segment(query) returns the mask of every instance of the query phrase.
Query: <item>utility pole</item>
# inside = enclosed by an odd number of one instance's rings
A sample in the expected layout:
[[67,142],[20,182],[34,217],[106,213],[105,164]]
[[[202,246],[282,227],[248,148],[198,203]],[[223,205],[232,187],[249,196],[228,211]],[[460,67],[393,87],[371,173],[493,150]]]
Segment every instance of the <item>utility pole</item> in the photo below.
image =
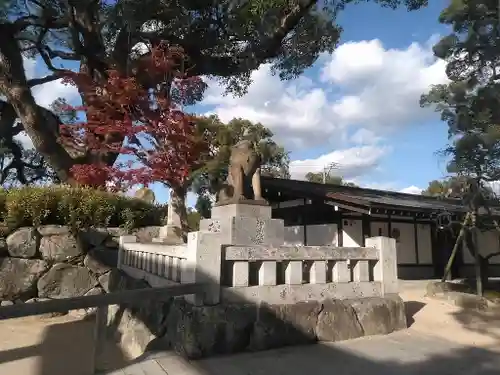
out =
[[338,165],[338,164],[333,162],[324,166],[323,171],[323,184],[326,184],[327,176],[328,175],[329,175],[332,169],[337,169]]

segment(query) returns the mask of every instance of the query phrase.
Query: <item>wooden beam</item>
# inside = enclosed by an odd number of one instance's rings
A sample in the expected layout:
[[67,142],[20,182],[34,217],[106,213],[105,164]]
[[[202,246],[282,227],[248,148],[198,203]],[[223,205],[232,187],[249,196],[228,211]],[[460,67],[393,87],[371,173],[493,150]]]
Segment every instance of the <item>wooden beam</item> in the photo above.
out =
[[333,206],[339,207],[347,210],[364,214],[369,214],[369,209],[362,208],[339,203],[332,201],[324,201],[324,203],[328,205]]
[[98,307],[125,303],[132,304],[138,301],[150,299],[154,299],[160,301],[166,301],[172,297],[199,293],[204,292],[206,285],[200,284],[181,284],[159,288],[147,288],[108,293],[108,294],[58,299],[33,303],[21,304],[17,304],[10,306],[0,307],[0,320],[50,313],[65,313],[70,310]]
[[101,364],[102,354],[104,350],[104,346],[106,339],[106,330],[108,314],[108,308],[104,306],[97,307],[96,316],[94,331],[94,340],[93,355],[91,360],[93,361],[92,366],[95,374],[101,369]]

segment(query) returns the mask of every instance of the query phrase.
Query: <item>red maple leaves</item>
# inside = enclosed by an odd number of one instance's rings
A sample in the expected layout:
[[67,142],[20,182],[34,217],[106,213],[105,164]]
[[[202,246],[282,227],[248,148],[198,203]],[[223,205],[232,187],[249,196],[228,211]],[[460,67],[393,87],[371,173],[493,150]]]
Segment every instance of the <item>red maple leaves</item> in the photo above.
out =
[[[191,170],[200,164],[208,148],[207,140],[201,134],[197,134],[192,116],[186,114],[182,109],[182,104],[192,87],[199,86],[201,79],[197,77],[186,79],[183,72],[183,51],[160,45],[138,61],[131,73],[127,77],[114,70],[108,71],[105,79],[97,80],[87,73],[73,73],[65,78],[65,82],[76,86],[84,99],[85,105],[67,108],[85,115],[81,121],[63,125],[61,131],[61,140],[75,150],[83,150],[86,156],[85,162],[74,165],[71,171],[75,180],[82,185],[101,186],[111,183],[115,188],[122,189],[138,184],[146,185],[159,181],[173,187],[183,185]],[[170,95],[174,88],[176,95]]]

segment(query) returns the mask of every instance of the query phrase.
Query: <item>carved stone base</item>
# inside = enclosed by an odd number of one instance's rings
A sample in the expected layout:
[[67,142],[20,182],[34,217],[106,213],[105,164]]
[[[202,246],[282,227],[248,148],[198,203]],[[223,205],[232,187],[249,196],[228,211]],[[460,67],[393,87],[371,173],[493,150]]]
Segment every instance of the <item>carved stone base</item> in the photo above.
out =
[[249,217],[267,219],[271,219],[272,207],[266,202],[251,200],[246,201],[241,201],[237,203],[228,203],[217,205],[212,208],[211,219],[223,219],[233,217]]
[[256,199],[238,198],[231,198],[233,199],[228,199],[219,201],[214,204],[214,208],[215,207],[238,204],[245,205],[254,205],[265,206],[269,206],[269,203],[264,199],[254,200]]

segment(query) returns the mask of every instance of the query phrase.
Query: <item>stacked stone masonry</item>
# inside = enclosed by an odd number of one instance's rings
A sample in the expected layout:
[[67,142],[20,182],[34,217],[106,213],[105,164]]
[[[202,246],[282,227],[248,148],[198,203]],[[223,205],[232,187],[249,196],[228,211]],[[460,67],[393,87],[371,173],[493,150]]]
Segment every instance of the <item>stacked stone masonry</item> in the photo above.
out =
[[[387,295],[383,297],[340,299],[328,299],[295,303],[291,304],[223,303],[211,306],[197,306],[181,297],[174,298],[167,302],[144,301],[130,306],[110,306],[108,313],[109,332],[126,352],[134,357],[151,350],[173,350],[191,359],[195,359],[236,352],[265,350],[284,346],[308,344],[320,341],[331,342],[351,339],[370,335],[387,334],[407,327],[403,300],[397,295]],[[112,270],[110,280],[111,289],[115,291],[150,287],[144,280],[137,280],[118,270]]]
[[[146,227],[133,230],[130,233],[121,228],[95,228],[82,231],[77,235],[73,235],[68,227],[56,225],[46,225],[38,227],[25,227],[14,230],[4,238],[0,238],[0,300],[2,306],[18,303],[27,303],[50,299],[67,298],[79,296],[100,294],[108,290],[109,276],[110,270],[117,266],[119,236],[134,234],[140,241],[149,242],[158,235],[160,227]],[[92,312],[92,308],[85,311],[72,311],[71,314],[85,316]]]

